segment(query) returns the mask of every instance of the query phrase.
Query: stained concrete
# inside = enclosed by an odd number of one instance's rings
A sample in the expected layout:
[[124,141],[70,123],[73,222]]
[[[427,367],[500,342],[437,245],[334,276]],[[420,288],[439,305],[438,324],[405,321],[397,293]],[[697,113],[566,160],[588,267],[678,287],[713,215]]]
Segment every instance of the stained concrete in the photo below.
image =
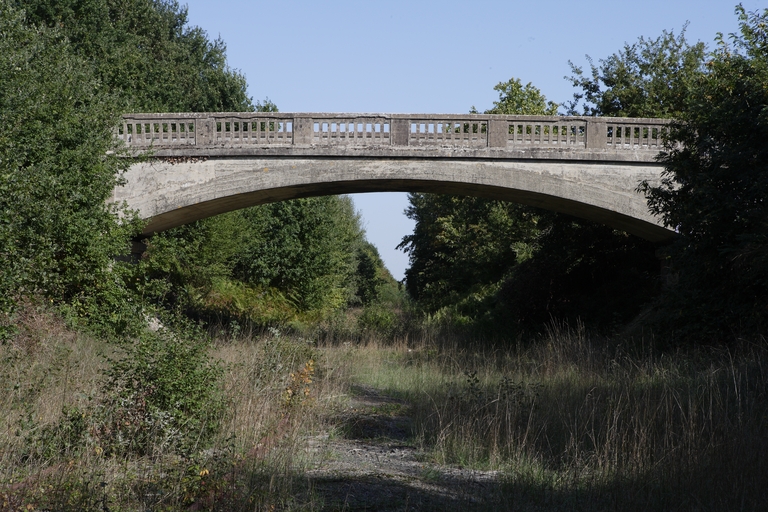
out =
[[667,120],[593,117],[419,114],[274,113],[179,113],[175,114],[127,114],[115,134],[137,156],[153,157],[133,164],[125,176],[126,184],[115,190],[113,199],[139,212],[140,217],[149,221],[144,233],[149,234],[238,208],[295,198],[322,195],[382,191],[427,192],[477,196],[519,202],[589,219],[659,242],[675,235],[649,213],[644,196],[636,190],[641,182],[658,183],[663,167],[654,159],[662,147]]
[[645,199],[636,189],[640,181],[658,182],[662,166],[648,162],[547,159],[500,159],[415,156],[410,158],[338,156],[217,156],[160,159],[134,164],[125,175],[126,185],[115,190],[114,199],[138,211],[141,218],[150,219],[144,233],[150,234],[200,219],[244,207],[295,198],[322,195],[382,191],[427,192],[477,196],[512,201],[570,214],[609,225],[654,241],[669,239],[674,234],[661,225],[648,211]]

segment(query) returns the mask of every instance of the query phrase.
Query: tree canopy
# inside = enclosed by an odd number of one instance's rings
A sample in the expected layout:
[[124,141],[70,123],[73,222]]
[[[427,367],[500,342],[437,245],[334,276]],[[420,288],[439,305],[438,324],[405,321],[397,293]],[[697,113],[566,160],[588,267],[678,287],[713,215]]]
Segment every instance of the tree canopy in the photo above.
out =
[[23,295],[40,295],[81,305],[110,290],[109,269],[113,256],[125,252],[132,224],[118,222],[117,212],[106,204],[127,161],[118,157],[119,149],[111,132],[120,114],[115,96],[104,87],[85,60],[77,56],[61,30],[28,24],[23,13],[6,0],[0,2],[0,68],[12,71],[0,74],[0,231],[0,258],[4,262],[0,271],[0,300],[4,314],[10,313],[16,300]]
[[679,282],[669,290],[663,305],[665,326],[687,337],[734,335],[768,327],[768,134],[768,11],[748,13],[739,5],[736,9],[740,24],[740,33],[730,35],[729,40],[719,35],[716,49],[707,55],[706,70],[691,81],[684,108],[674,123],[660,160],[665,165],[664,180],[660,186],[644,185],[650,208],[681,235],[667,253]]
[[586,57],[590,67],[589,75],[585,76],[583,69],[569,61],[573,75],[566,77],[578,91],[571,102],[567,102],[567,114],[572,115],[619,117],[652,117],[669,118],[676,117],[685,109],[690,83],[702,72],[706,47],[701,41],[691,45],[685,39],[685,26],[678,36],[666,31],[656,39],[641,37],[634,44],[625,44],[623,49],[605,59],[599,59],[599,65],[595,65],[591,57]]
[[174,0],[25,0],[16,2],[27,14],[28,22],[58,28],[67,37],[74,52],[85,59],[103,85],[114,91],[118,91],[125,111],[162,112],[248,111],[254,108],[246,92],[246,81],[243,75],[229,68],[226,59],[226,44],[220,39],[211,41],[202,29],[188,24],[187,9]]

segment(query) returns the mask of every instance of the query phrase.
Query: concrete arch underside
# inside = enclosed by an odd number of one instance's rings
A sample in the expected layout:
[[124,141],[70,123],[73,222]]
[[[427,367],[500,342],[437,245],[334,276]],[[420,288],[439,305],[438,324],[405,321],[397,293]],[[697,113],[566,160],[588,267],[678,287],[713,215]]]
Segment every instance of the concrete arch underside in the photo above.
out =
[[156,159],[132,165],[125,175],[126,185],[116,188],[113,199],[139,212],[140,217],[149,221],[144,232],[150,234],[240,208],[296,198],[324,195],[383,191],[440,193],[477,196],[511,201],[565,213],[602,223],[655,242],[667,240],[675,235],[649,213],[645,198],[636,190],[641,181],[658,182],[663,167],[657,163],[465,159],[449,158],[444,159],[328,157],[236,157],[196,157]]

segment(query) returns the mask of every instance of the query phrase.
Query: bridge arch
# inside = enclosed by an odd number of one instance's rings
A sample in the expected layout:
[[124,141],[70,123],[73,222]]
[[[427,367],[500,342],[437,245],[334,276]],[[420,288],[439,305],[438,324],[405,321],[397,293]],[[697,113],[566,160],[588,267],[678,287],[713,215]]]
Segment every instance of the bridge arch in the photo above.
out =
[[[636,189],[640,181],[658,182],[662,168],[652,157],[658,152],[659,120],[640,120],[630,126],[589,125],[590,118],[562,118],[491,116],[417,116],[394,116],[347,114],[217,114],[220,118],[173,115],[137,115],[127,118],[119,134],[130,146],[154,149],[154,158],[133,164],[125,176],[127,185],[117,188],[112,198],[138,211],[148,222],[146,235],[224,212],[265,203],[310,196],[381,191],[447,193],[513,201],[565,213],[606,224],[653,241],[662,241],[674,235],[649,213],[645,199]],[[593,147],[596,139],[603,144],[610,138],[613,146]],[[624,140],[616,142],[620,130]]]

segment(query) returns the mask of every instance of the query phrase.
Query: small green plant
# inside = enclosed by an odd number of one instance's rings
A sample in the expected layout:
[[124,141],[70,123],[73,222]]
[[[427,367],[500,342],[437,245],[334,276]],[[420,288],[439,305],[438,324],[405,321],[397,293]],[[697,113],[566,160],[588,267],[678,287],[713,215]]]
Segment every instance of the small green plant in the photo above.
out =
[[[30,455],[35,454],[45,460],[54,460],[62,456],[70,456],[78,454],[82,449],[88,437],[88,432],[90,424],[90,411],[82,410],[75,406],[65,406],[62,410],[61,417],[58,422],[38,428],[29,429],[30,435],[24,440]],[[31,424],[31,417],[27,420]]]
[[466,385],[466,389],[464,391],[464,397],[469,400],[478,401],[482,398],[483,392],[480,388],[480,382],[477,376],[477,371],[471,370],[466,370],[464,373]]

